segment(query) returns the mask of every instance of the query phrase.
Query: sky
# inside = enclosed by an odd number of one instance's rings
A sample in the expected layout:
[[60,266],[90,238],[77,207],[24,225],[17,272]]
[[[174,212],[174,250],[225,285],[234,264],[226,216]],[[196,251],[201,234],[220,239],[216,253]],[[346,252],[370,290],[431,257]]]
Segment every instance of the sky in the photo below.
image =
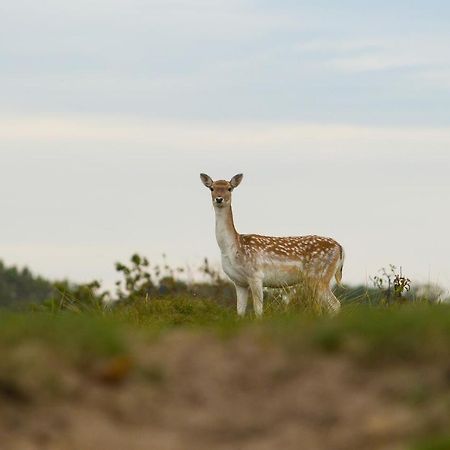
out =
[[78,282],[100,279],[109,286],[116,277],[113,262],[126,260],[134,251],[148,256],[152,263],[160,262],[164,253],[171,264],[196,268],[205,256],[219,265],[219,253],[214,234],[214,217],[209,193],[200,183],[199,172],[207,173],[214,179],[228,179],[242,171],[245,177],[233,197],[235,222],[239,232],[281,236],[315,234],[335,237],[346,249],[345,283],[369,283],[379,269],[395,263],[416,283],[436,282],[450,290],[449,183],[450,155],[450,3],[442,1],[359,2],[355,1],[133,0],[41,0],[3,0],[0,4],[0,167],[1,211],[0,258],[8,265],[29,266],[33,272],[55,279],[66,277]]

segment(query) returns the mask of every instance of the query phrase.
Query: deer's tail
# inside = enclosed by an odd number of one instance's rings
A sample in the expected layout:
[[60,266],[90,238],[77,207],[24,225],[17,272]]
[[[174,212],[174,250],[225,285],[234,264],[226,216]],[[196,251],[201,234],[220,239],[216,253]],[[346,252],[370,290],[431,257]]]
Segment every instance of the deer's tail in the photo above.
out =
[[341,285],[342,276],[344,263],[345,257],[345,253],[343,248],[340,244],[339,246],[340,250],[340,254],[336,269],[335,276],[336,281],[338,285]]

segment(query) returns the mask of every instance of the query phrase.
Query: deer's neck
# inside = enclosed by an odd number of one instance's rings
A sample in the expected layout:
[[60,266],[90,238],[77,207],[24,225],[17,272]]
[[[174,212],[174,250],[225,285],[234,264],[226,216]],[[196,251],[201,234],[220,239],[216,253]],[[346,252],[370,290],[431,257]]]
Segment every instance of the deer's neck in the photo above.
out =
[[220,249],[222,254],[228,254],[236,249],[239,243],[238,238],[238,234],[235,228],[233,218],[232,210],[231,205],[227,207],[219,208],[215,207],[216,227],[216,238]]

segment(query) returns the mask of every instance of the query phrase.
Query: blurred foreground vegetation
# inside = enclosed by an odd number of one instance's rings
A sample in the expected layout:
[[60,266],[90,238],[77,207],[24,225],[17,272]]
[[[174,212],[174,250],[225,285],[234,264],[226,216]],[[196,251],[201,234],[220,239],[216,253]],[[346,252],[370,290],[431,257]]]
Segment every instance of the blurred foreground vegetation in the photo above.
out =
[[[397,305],[382,308],[365,305],[346,305],[337,317],[312,315],[293,306],[283,309],[269,308],[262,319],[238,318],[232,309],[211,301],[181,295],[177,296],[118,303],[114,308],[100,308],[93,305],[78,310],[65,308],[40,308],[30,311],[5,311],[0,314],[0,403],[15,407],[20,415],[51,402],[66,402],[70,404],[87,390],[97,392],[96,397],[115,404],[109,409],[127,415],[129,410],[122,406],[124,393],[133,399],[133,388],[140,385],[154,411],[158,411],[158,404],[172,404],[177,412],[177,395],[170,394],[176,385],[186,385],[186,404],[193,402],[189,386],[195,386],[204,398],[215,398],[216,393],[208,387],[216,375],[210,375],[201,368],[199,373],[184,370],[183,360],[189,361],[188,367],[216,365],[234,369],[237,379],[248,379],[248,357],[255,364],[269,366],[261,375],[257,369],[257,378],[273,388],[280,389],[293,378],[304,381],[303,368],[324,361],[333,369],[340,360],[344,367],[350,366],[358,391],[363,390],[376,398],[377,380],[382,374],[383,398],[392,397],[393,407],[408,411],[418,424],[413,433],[408,432],[409,427],[396,429],[395,417],[386,420],[387,431],[375,434],[379,442],[392,437],[403,442],[405,450],[443,450],[449,448],[450,404],[450,304],[419,304]],[[331,388],[353,402],[355,395],[347,382],[344,391],[338,380]],[[240,392],[240,388],[225,376],[224,383]],[[52,429],[53,436],[64,435],[65,429]],[[366,433],[364,439],[372,442],[375,436]],[[154,394],[160,396],[157,404],[153,405]],[[100,408],[98,414],[110,414]],[[257,388],[254,398],[261,398]],[[267,395],[265,388],[261,388],[261,394]],[[356,434],[364,433],[356,426]],[[389,373],[393,380],[390,388]],[[220,408],[220,400],[214,408]],[[337,408],[333,414],[341,414]]]
[[85,358],[119,354],[127,351],[126,334],[135,333],[145,339],[154,340],[172,330],[203,331],[224,339],[243,333],[251,332],[274,339],[292,351],[303,351],[309,348],[318,349],[327,353],[343,352],[362,358],[368,357],[367,361],[397,359],[408,361],[420,360],[431,361],[437,358],[450,356],[450,304],[431,305],[417,304],[382,308],[360,305],[347,306],[335,317],[319,316],[298,310],[296,306],[290,306],[283,309],[269,308],[261,319],[255,321],[251,316],[240,318],[230,309],[213,302],[181,296],[150,301],[140,300],[132,304],[120,304],[113,308],[91,308],[79,311],[41,309],[25,312],[3,312],[0,316],[0,346],[4,355],[21,341],[28,340],[43,342],[65,351],[70,356]]
[[[146,398],[145,409],[153,407],[153,414],[158,417],[161,405],[174,405],[170,417],[180,411],[180,396],[185,399],[188,412],[199,399],[218,399],[206,416],[222,409],[229,395],[240,400],[239,408],[253,408],[244,401],[252,384],[241,389],[242,381],[256,370],[258,382],[254,388],[254,402],[276,389],[281,391],[292,382],[292,393],[285,398],[287,417],[300,410],[294,421],[305,420],[301,414],[329,414],[328,406],[313,413],[318,400],[313,396],[310,406],[302,396],[306,412],[302,413],[297,404],[291,404],[301,383],[323,379],[330,389],[345,398],[335,406],[335,430],[350,427],[340,422],[342,405],[360,401],[355,398],[354,388],[363,396],[370,394],[369,408],[389,398],[385,421],[378,416],[375,428],[367,429],[357,425],[347,439],[381,443],[395,438],[407,450],[442,450],[450,448],[450,303],[437,301],[443,293],[416,287],[393,266],[373,277],[373,287],[337,287],[335,293],[344,305],[339,315],[332,317],[322,312],[313,299],[296,292],[289,306],[283,302],[284,290],[267,291],[263,318],[256,320],[250,311],[244,319],[236,316],[234,288],[205,260],[199,271],[203,281],[187,281],[183,269],[173,269],[166,265],[152,267],[146,258],[134,254],[128,263],[116,263],[118,278],[114,292],[105,291],[97,281],[79,286],[68,281],[52,282],[34,276],[26,269],[0,267],[0,402],[17,408],[18,418],[51,401],[71,404],[77,397],[80,408],[86,391],[94,392],[97,403],[99,389],[104,389],[98,413],[128,416],[134,409],[123,406],[123,394],[128,391],[128,399]],[[6,425],[0,431],[13,442],[20,442],[24,432],[8,425],[14,408],[0,410],[0,416]],[[350,367],[351,379],[327,379],[326,372]],[[409,419],[396,425],[398,418],[390,409],[391,404]],[[48,441],[68,431],[52,427],[48,433]],[[309,373],[306,369],[311,363],[325,366],[324,371]],[[239,427],[232,425],[234,439],[245,439]],[[222,398],[218,386],[231,390]],[[368,410],[367,422],[373,428],[372,412]],[[186,394],[178,392],[174,386],[186,387]],[[202,367],[212,368],[219,367],[212,375]],[[223,430],[219,429],[217,443],[223,440]],[[319,420],[317,435],[325,433]],[[102,402],[113,403],[106,412]],[[144,429],[159,423],[151,420]],[[208,401],[199,406],[208,410]],[[142,389],[138,396],[132,389]],[[252,364],[264,369],[251,369]],[[85,404],[90,412],[93,404]]]

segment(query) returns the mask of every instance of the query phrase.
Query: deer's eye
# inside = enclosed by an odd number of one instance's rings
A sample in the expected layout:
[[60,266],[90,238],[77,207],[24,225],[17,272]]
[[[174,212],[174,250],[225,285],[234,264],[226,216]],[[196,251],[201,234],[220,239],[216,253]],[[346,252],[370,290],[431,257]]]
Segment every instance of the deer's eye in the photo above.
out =
[[231,192],[232,190],[231,186],[229,189],[228,187],[228,191]]
[[213,192],[214,190],[214,188],[212,187],[210,187],[210,191]]

